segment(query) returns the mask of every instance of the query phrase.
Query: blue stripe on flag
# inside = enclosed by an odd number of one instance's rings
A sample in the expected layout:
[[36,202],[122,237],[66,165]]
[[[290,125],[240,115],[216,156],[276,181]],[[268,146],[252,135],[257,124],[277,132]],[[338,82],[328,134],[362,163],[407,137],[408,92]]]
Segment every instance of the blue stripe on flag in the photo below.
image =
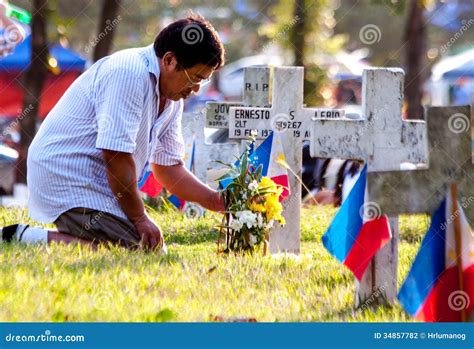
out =
[[[140,180],[138,184],[138,188],[141,189],[146,182],[151,173],[151,171],[146,171],[142,178]],[[147,162],[146,167],[148,164]]]
[[181,209],[182,203],[180,199],[175,195],[170,195],[168,198],[168,199],[177,209]]
[[[249,164],[252,164],[256,169],[259,165],[263,165],[262,175],[266,176],[268,172],[271,155],[273,139],[273,131],[264,141],[262,144],[255,149],[254,148],[253,143],[250,147],[250,154],[248,158]],[[225,189],[234,180],[231,178],[223,178],[219,183],[219,189]],[[238,168],[240,165],[240,159],[234,163],[234,166]]]
[[423,304],[434,286],[437,280],[445,269],[445,249],[446,227],[446,200],[444,200],[432,217],[432,222],[428,231],[422,242],[422,244],[409,273],[400,290],[398,297],[401,304],[410,315],[414,316]]
[[350,193],[338,211],[327,231],[322,238],[323,245],[333,256],[341,262],[344,262],[360,232],[363,224],[363,215],[360,213],[364,203],[366,184],[366,179],[367,165],[364,168]]

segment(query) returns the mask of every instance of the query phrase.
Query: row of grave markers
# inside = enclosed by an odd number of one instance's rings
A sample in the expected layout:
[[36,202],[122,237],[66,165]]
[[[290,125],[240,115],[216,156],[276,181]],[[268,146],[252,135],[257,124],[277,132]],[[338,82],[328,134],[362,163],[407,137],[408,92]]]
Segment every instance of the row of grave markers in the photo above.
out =
[[[289,175],[290,197],[283,202],[283,212],[286,222],[285,227],[275,227],[270,235],[270,253],[284,252],[295,253],[300,253],[301,184],[300,179],[302,175],[302,141],[310,138],[311,119],[315,118],[328,117],[340,117],[344,116],[344,110],[335,110],[324,108],[305,108],[303,102],[304,67],[274,67],[273,72],[273,83],[266,79],[270,76],[268,67],[251,67],[245,69],[244,94],[252,94],[263,93],[262,100],[268,101],[268,92],[271,86],[272,97],[270,105],[262,107],[246,106],[245,99],[243,105],[229,105],[229,103],[209,103],[206,117],[208,126],[215,124],[216,119],[222,122],[220,127],[229,129],[229,139],[247,140],[253,130],[257,130],[257,139],[262,140],[269,136],[272,131],[279,133],[287,164],[292,171]],[[215,110],[223,111],[217,116]],[[253,81],[249,81],[249,77],[253,77]]]
[[[389,214],[393,237],[391,242],[375,256],[357,288],[356,304],[360,304],[377,293],[381,302],[392,302],[396,299],[398,266],[398,215],[404,213],[431,213],[445,194],[448,181],[457,180],[462,197],[474,197],[473,189],[467,183],[474,179],[470,131],[463,135],[453,134],[448,125],[449,116],[460,114],[471,116],[469,108],[429,108],[428,113],[428,131],[425,121],[402,121],[403,86],[404,74],[400,68],[377,68],[365,70],[363,75],[362,116],[360,120],[344,118],[345,111],[322,108],[305,108],[303,102],[303,67],[277,67],[273,69],[273,84],[270,84],[270,67],[251,67],[245,69],[243,102],[208,103],[205,117],[199,115],[183,116],[183,131],[185,139],[190,135],[196,140],[196,165],[200,168],[195,172],[201,180],[206,180],[206,170],[210,166],[209,161],[216,160],[232,163],[241,148],[237,141],[248,138],[252,130],[258,130],[258,139],[264,139],[272,131],[280,134],[287,162],[292,171],[289,175],[291,194],[283,203],[287,226],[274,228],[270,236],[270,253],[284,252],[300,253],[300,244],[302,145],[303,140],[310,140],[311,155],[315,157],[363,160],[368,164],[368,201],[376,204],[384,214]],[[204,127],[229,129],[229,143],[207,145],[204,139]],[[400,171],[400,165],[405,162],[426,164],[428,170],[412,171]],[[467,217],[472,226],[474,210],[467,211]]]

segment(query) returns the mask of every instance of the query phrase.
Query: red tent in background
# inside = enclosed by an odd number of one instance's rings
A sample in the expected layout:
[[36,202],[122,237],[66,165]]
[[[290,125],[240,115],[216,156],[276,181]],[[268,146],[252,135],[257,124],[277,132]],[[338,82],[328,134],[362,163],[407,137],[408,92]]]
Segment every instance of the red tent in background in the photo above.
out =
[[[20,116],[23,106],[23,99],[24,93],[28,93],[23,85],[23,75],[31,61],[31,36],[28,36],[25,41],[18,46],[12,54],[0,59],[0,118],[14,118]],[[84,71],[86,60],[73,51],[63,47],[60,45],[56,44],[49,47],[50,55],[49,62],[51,70],[46,80],[40,99],[39,115],[42,120],[54,106],[74,80]]]
[[[21,114],[23,106],[23,97],[25,90],[22,85],[21,76],[18,76],[18,73],[6,73],[0,72],[0,117],[14,118],[19,116]],[[79,76],[80,72],[69,72],[60,74],[57,76],[51,75],[47,77],[41,96],[39,110],[39,115],[41,119],[44,119],[49,112],[54,106],[74,80]]]

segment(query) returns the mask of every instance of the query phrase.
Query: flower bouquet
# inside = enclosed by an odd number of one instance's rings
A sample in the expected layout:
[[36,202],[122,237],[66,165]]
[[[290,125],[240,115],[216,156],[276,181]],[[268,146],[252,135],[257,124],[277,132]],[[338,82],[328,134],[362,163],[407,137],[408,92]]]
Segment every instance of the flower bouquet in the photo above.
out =
[[[284,188],[278,185],[271,179],[262,175],[263,165],[256,167],[249,161],[249,149],[253,146],[254,139],[237,163],[233,165],[224,164],[228,169],[227,173],[218,180],[226,180],[226,186],[222,192],[226,205],[226,211],[220,228],[218,240],[218,253],[241,252],[252,252],[263,243],[263,253],[266,254],[270,230],[275,223],[284,226],[285,220],[282,214],[283,207],[279,200]],[[221,240],[225,235],[225,247],[221,249]]]

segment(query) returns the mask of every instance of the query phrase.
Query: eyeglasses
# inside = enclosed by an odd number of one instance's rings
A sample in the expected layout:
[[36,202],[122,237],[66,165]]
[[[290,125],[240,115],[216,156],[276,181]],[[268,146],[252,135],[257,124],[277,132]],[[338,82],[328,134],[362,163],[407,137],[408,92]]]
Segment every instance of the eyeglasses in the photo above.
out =
[[197,86],[201,86],[199,87],[206,85],[211,82],[211,80],[210,78],[206,79],[202,79],[201,81],[197,82],[193,81],[190,77],[186,69],[183,66],[183,69],[187,78],[189,82],[190,86],[196,87]]

